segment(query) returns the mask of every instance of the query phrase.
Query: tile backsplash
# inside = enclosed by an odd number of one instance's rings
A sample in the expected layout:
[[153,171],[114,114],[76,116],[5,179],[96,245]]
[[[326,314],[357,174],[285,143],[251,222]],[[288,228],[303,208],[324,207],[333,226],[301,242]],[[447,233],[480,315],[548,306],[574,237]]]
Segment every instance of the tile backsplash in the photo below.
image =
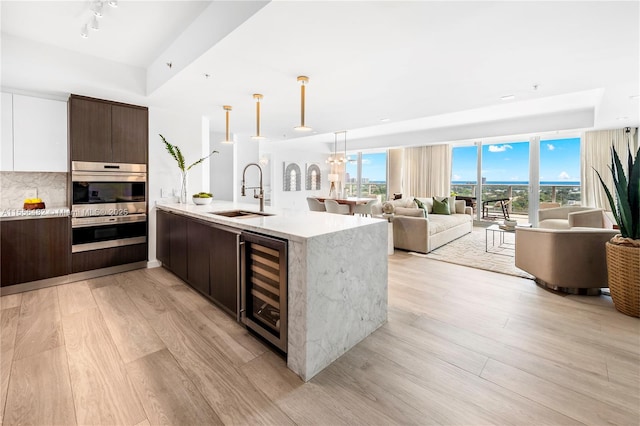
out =
[[25,198],[41,198],[45,204],[47,208],[51,208],[70,207],[67,201],[68,197],[68,173],[38,172],[0,172],[0,209],[21,209]]

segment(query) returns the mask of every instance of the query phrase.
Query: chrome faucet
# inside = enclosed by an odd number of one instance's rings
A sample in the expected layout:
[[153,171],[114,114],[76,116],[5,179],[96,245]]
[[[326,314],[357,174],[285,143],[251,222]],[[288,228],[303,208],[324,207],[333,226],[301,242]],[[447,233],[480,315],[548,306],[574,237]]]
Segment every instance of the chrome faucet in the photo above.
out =
[[[264,212],[264,200],[263,179],[262,170],[259,164],[255,163],[250,163],[245,166],[243,171],[242,180],[241,195],[245,197],[245,189],[254,189],[254,193],[253,197],[260,200],[260,212]],[[259,183],[259,187],[245,187],[245,174],[248,167],[253,165],[257,167],[259,171],[260,179]],[[255,189],[259,189],[259,193],[256,193]]]

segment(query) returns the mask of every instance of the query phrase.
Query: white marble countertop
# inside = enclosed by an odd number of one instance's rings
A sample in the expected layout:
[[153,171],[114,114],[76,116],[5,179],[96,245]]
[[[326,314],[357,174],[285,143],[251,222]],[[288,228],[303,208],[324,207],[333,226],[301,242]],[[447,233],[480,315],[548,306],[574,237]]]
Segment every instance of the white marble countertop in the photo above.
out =
[[262,216],[239,218],[234,218],[210,214],[214,212],[220,212],[239,209],[248,211],[259,212],[259,207],[254,204],[246,204],[221,201],[214,201],[208,205],[183,204],[167,202],[159,202],[155,205],[158,208],[215,223],[245,230],[257,232],[291,240],[301,241],[321,235],[333,233],[355,228],[379,223],[381,219],[356,216],[334,214],[322,212],[304,211],[288,209],[276,209],[265,206],[265,213],[270,213],[274,216]]
[[70,208],[61,207],[59,208],[51,208],[30,210],[20,209],[5,209],[0,211],[0,219],[14,220],[21,219],[43,218],[60,217],[70,217]]

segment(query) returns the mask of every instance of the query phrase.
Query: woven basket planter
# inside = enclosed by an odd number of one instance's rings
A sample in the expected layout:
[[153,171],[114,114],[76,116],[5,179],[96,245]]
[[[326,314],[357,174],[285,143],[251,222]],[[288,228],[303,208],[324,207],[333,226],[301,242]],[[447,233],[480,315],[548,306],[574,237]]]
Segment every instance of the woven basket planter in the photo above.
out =
[[617,310],[627,315],[635,317],[640,317],[640,247],[627,246],[606,242],[606,251],[608,275],[608,283],[612,299]]

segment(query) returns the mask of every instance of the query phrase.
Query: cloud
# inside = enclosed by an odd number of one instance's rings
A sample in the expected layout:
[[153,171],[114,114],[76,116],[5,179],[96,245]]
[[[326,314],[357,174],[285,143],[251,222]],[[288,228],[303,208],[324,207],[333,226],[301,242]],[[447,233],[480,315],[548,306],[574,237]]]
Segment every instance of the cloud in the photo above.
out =
[[563,180],[568,180],[570,179],[570,175],[567,172],[563,171],[558,175],[558,179]]
[[503,144],[505,145],[490,145],[488,149],[489,149],[489,152],[494,152],[492,153],[499,152],[503,152],[507,150],[508,149],[512,149],[512,146],[507,144]]
[[453,176],[453,180],[460,180],[462,177],[460,175],[454,174]]
[[364,158],[363,157],[362,162],[363,165],[368,164],[372,164],[372,161],[369,159]]
[[555,146],[551,144],[547,144],[547,147],[549,151],[551,151],[555,150]]

